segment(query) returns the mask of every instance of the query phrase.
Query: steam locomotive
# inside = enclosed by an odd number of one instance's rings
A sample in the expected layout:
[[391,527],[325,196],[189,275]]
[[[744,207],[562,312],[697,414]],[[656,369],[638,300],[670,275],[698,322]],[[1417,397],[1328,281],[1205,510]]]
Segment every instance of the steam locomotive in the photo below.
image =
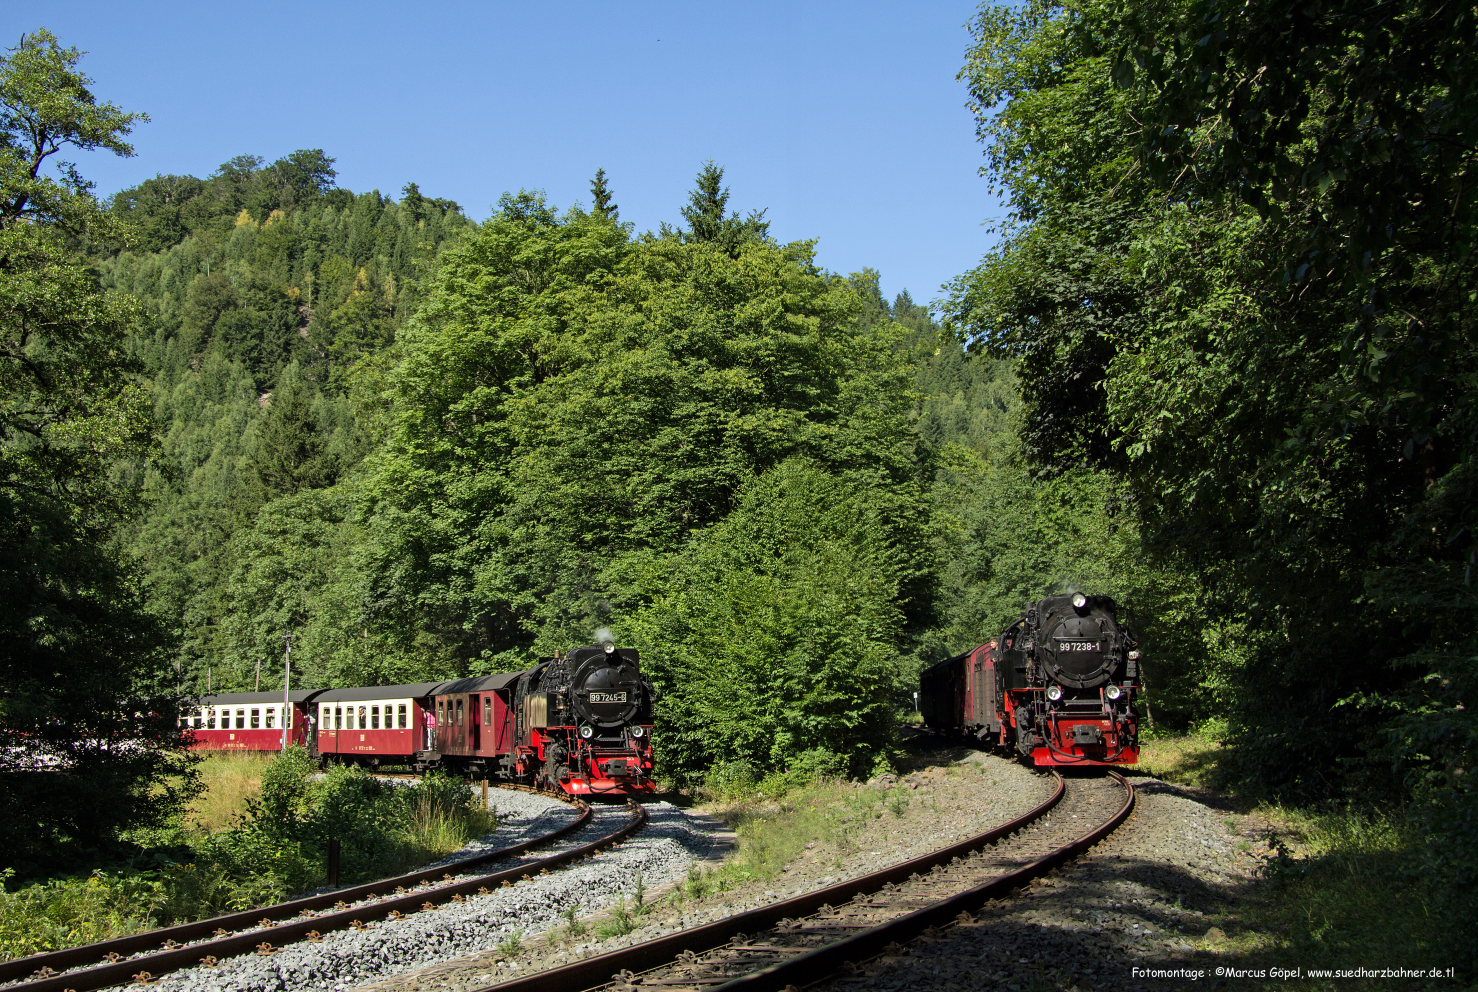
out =
[[653,793],[652,688],[640,673],[639,651],[617,648],[608,640],[554,657],[529,670],[445,682],[274,693],[231,693],[203,697],[180,717],[200,750],[277,751],[289,744],[304,745],[324,763],[435,768],[547,786],[570,794],[618,796]]
[[967,734],[992,745],[1011,748],[1037,766],[1134,764],[1138,762],[1138,718],[1133,704],[1140,691],[1140,647],[1131,629],[1117,621],[1117,606],[1111,598],[1074,593],[1050,596],[1036,603],[995,640],[924,670],[920,683],[920,709],[927,727],[940,731]]

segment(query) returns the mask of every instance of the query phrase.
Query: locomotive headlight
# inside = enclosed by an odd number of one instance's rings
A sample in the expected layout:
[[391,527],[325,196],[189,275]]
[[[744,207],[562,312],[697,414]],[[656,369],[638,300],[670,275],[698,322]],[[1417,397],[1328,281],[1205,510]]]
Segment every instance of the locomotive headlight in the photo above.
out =
[[1061,687],[1057,685],[1052,685],[1047,690],[1046,694],[1048,699],[1055,702],[1061,699],[1063,695],[1063,691]]
[[1109,700],[1118,700],[1122,694],[1122,688],[1115,684],[1111,684],[1106,687],[1105,694]]
[[614,641],[606,640],[602,646],[604,651],[607,655],[614,653],[615,649]]
[[644,728],[640,726],[634,726],[630,728],[631,737],[640,739],[644,734]]
[[1077,609],[1081,609],[1085,607],[1087,603],[1087,597],[1083,594],[1079,592],[1074,594],[1072,600],[1073,606]]
[[594,733],[593,728],[587,725],[580,726],[579,733],[583,739],[590,739]]

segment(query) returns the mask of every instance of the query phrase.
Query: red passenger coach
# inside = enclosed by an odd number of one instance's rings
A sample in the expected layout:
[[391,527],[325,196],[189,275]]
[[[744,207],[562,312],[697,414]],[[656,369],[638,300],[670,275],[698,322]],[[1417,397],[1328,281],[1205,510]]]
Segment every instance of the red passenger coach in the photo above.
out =
[[426,700],[439,683],[418,684],[325,690],[316,694],[314,702],[317,712],[317,752],[322,760],[362,764],[373,768],[383,764],[409,764],[427,744]]
[[201,697],[196,706],[185,706],[178,721],[191,735],[191,749],[209,751],[281,751],[283,743],[283,724],[288,723],[288,745],[308,744],[308,717],[316,690],[289,692],[285,715],[282,692],[245,692],[217,694]]
[[420,757],[423,764],[443,763],[464,768],[475,774],[506,773],[512,766],[507,757],[513,749],[516,729],[514,708],[509,704],[513,688],[524,673],[513,672],[451,681],[438,685],[428,705],[433,706],[436,717],[436,729],[429,745]]

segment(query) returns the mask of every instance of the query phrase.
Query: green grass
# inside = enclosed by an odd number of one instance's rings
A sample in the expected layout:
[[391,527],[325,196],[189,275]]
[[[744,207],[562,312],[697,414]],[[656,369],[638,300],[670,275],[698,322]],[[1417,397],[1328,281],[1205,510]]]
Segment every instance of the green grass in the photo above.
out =
[[[1242,933],[1228,943],[1227,949],[1270,964],[1310,968],[1426,968],[1453,965],[1457,959],[1452,929],[1442,914],[1443,895],[1436,873],[1426,870],[1420,827],[1402,812],[1378,813],[1356,810],[1310,811],[1279,807],[1260,807],[1258,812],[1280,826],[1279,856],[1270,864],[1266,884],[1246,901],[1241,913]],[[1279,986],[1291,989],[1331,990],[1349,982],[1305,977]],[[1405,988],[1422,987],[1421,982],[1395,982]]]
[[694,868],[674,894],[677,899],[700,899],[747,883],[770,880],[803,855],[839,863],[841,858],[856,851],[862,843],[876,839],[879,818],[904,815],[912,798],[907,788],[879,789],[833,780],[822,780],[805,785],[777,800],[758,798],[735,803],[721,811],[734,827],[738,841],[738,852],[716,868]]
[[268,755],[219,753],[207,755],[198,767],[202,791],[191,803],[185,819],[191,827],[205,833],[214,833],[228,826],[246,810],[248,800],[255,798],[260,792],[264,774],[273,759]]
[[[1456,932],[1444,908],[1450,899],[1426,841],[1426,827],[1409,811],[1348,808],[1307,808],[1263,803],[1232,795],[1232,803],[1271,825],[1275,855],[1267,862],[1262,877],[1216,921],[1223,936],[1202,943],[1202,949],[1218,954],[1218,963],[1251,968],[1301,968],[1302,976],[1278,981],[1277,987],[1292,992],[1331,992],[1349,987],[1351,979],[1309,977],[1309,969],[1392,968],[1443,968],[1460,964],[1459,942],[1471,938]],[[1157,736],[1143,743],[1139,771],[1174,783],[1204,790],[1223,781],[1220,764],[1228,751],[1207,735]],[[1446,979],[1391,979],[1387,985],[1358,982],[1369,987],[1458,988],[1462,981]]]

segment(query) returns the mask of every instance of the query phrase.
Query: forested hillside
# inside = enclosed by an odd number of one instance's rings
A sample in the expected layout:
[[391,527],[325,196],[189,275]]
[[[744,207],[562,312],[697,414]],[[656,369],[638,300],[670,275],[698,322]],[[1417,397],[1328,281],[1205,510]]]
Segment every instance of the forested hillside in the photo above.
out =
[[[151,458],[123,469],[145,509],[122,537],[123,547],[141,570],[152,609],[176,630],[182,688],[253,688],[266,661],[272,685],[279,683],[285,636],[299,631],[332,572],[315,542],[337,547],[349,540],[342,494],[329,495],[370,449],[375,405],[374,369],[416,301],[422,272],[442,244],[472,228],[455,204],[423,197],[412,184],[398,203],[373,192],[357,195],[335,188],[332,159],[315,150],[294,153],[269,165],[250,155],[227,161],[209,180],[165,175],[114,196],[110,209],[135,236],[134,246],[99,262],[104,285],[140,302],[143,317],[131,345],[151,388],[161,445]],[[309,679],[316,677],[314,643],[298,645]],[[291,548],[281,547],[287,529],[300,541]]]
[[[592,207],[559,211],[534,192],[505,195],[494,218],[477,227],[409,185],[401,202],[335,189],[331,158],[306,150],[269,165],[238,157],[207,180],[164,176],[115,196],[110,207],[137,234],[134,248],[99,261],[105,284],[143,304],[133,349],[150,379],[161,449],[119,470],[144,507],[119,540],[142,577],[151,611],[176,630],[178,684],[185,693],[280,684],[286,636],[292,635],[297,686],[413,681],[519,667],[608,625],[646,650],[674,729],[663,757],[670,772],[695,774],[719,759],[766,766],[795,751],[817,751],[821,766],[865,770],[888,754],[896,702],[906,696],[917,656],[958,646],[981,622],[1000,623],[1035,580],[1031,556],[1014,566],[1013,587],[983,608],[978,593],[999,578],[964,563],[1004,535],[973,514],[938,526],[932,503],[951,503],[1009,460],[1010,370],[970,356],[905,295],[890,306],[878,294],[876,273],[841,278],[816,269],[810,244],[776,244],[760,214],[732,214],[720,167],[704,167],[681,213],[683,224],[640,236],[622,222],[602,173],[592,185]],[[736,685],[754,705],[717,719]],[[960,561],[939,598],[936,560]],[[1025,476],[1017,471],[1012,505],[1030,501]]]

